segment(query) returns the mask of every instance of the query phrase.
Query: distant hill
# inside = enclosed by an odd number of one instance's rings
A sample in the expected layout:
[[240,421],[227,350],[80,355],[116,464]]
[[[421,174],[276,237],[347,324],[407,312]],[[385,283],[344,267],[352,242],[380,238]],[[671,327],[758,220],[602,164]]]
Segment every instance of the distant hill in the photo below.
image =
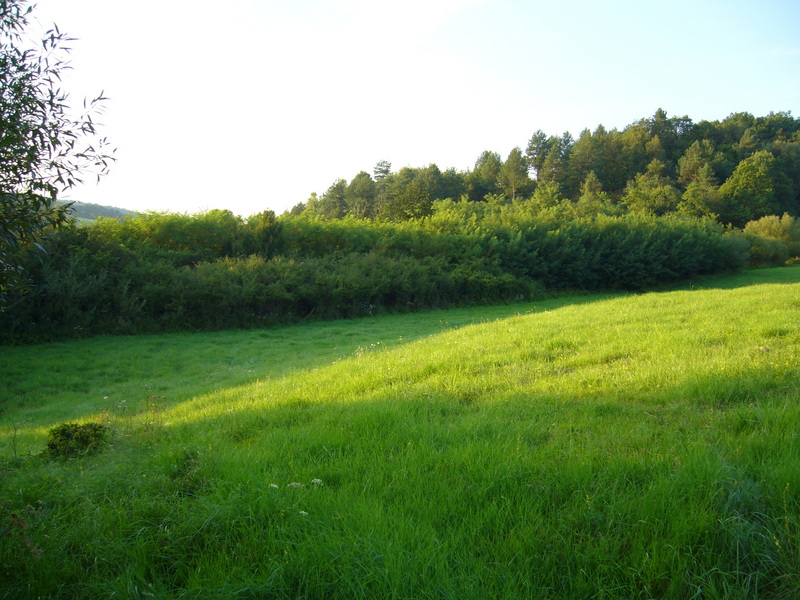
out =
[[70,211],[71,216],[82,222],[90,222],[102,217],[121,219],[127,216],[134,216],[138,213],[134,211],[114,207],[83,202],[76,201],[72,203]]

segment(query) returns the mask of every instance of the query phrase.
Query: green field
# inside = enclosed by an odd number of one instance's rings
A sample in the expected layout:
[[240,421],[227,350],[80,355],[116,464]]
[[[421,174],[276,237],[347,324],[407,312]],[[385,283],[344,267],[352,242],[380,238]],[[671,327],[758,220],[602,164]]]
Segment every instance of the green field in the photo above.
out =
[[[683,289],[639,294],[578,296],[533,303],[311,324],[269,330],[91,339],[0,350],[0,598],[342,598],[797,599],[800,580],[800,267],[785,267],[708,280]],[[51,428],[66,421],[107,424],[109,442],[98,454],[65,460],[42,457]]]

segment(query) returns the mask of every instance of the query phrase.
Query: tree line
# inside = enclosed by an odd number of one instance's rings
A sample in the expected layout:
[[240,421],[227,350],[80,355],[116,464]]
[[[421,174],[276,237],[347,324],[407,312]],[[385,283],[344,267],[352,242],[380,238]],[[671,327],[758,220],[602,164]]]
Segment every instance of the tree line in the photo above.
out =
[[388,160],[377,163],[371,174],[362,170],[349,181],[339,178],[320,197],[315,194],[291,210],[292,214],[308,214],[331,220],[348,216],[383,221],[398,221],[430,215],[435,201],[447,198],[481,202],[500,195],[509,200],[532,199],[542,207],[561,206],[565,211],[580,215],[638,212],[660,215],[672,213],[709,218],[738,227],[767,215],[797,214],[800,209],[800,120],[783,111],[758,118],[748,113],[735,113],[723,120],[694,122],[688,117],[670,117],[660,108],[652,117],[638,120],[621,131],[598,126],[593,132],[586,128],[576,139],[568,132],[556,137],[539,130],[532,135],[525,149],[515,147],[504,160],[498,152],[483,151],[471,171],[441,170],[434,164],[419,168],[405,167],[394,173]]
[[745,230],[732,229],[707,218],[639,213],[567,216],[557,207],[543,209],[531,198],[514,202],[497,197],[481,202],[437,200],[427,216],[395,222],[353,218],[327,219],[307,214],[275,216],[270,210],[244,219],[224,209],[195,214],[147,213],[120,220],[103,217],[93,224],[52,230],[41,242],[47,252],[26,254],[27,293],[18,295],[0,315],[0,343],[28,343],[74,336],[273,326],[315,319],[333,319],[458,306],[537,299],[562,291],[640,290],[693,277],[732,271],[749,264],[783,264],[791,253],[800,254],[800,222],[790,215],[764,217],[748,224]]

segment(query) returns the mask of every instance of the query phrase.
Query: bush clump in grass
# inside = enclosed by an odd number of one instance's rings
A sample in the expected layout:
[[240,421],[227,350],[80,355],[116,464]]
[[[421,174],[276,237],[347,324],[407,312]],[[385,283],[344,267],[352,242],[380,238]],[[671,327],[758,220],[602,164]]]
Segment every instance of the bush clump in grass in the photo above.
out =
[[83,424],[73,423],[64,423],[53,428],[49,433],[49,438],[44,455],[51,458],[64,458],[92,454],[98,451],[105,439],[109,427],[93,422]]

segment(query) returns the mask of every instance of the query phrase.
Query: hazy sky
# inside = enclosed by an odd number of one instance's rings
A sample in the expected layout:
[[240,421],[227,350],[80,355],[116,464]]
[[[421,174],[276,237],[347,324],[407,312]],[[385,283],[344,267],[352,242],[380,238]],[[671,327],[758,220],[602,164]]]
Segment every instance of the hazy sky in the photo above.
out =
[[715,121],[742,110],[760,117],[776,110],[800,114],[800,5],[797,0],[603,0],[156,0],[39,0],[35,15],[43,27],[54,23],[74,37],[71,72],[65,83],[75,104],[104,90],[108,98],[103,131],[117,148],[118,161],[104,180],[70,191],[72,199],[133,209],[190,212],[222,207],[244,216],[267,209],[281,213],[316,192],[321,195],[338,178],[348,179],[386,159],[396,171],[405,166],[471,169],[482,150],[498,151],[504,158],[515,145],[523,148],[537,129],[555,135],[603,126],[620,129],[663,108],[668,114]]

